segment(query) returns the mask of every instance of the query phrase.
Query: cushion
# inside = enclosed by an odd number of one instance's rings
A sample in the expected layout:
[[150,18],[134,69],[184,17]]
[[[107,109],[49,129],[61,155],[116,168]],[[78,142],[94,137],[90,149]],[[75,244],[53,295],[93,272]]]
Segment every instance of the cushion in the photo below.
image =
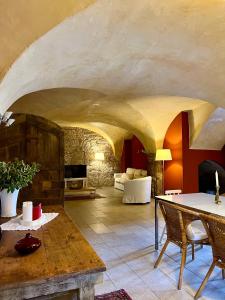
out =
[[120,178],[115,181],[118,183],[123,184],[128,180],[121,178]]
[[208,237],[204,227],[201,221],[199,220],[195,220],[197,221],[190,222],[192,223],[188,225],[187,230],[187,235],[188,239],[195,241],[202,240],[202,239],[206,239]]
[[136,178],[140,178],[141,176],[141,169],[136,169],[134,172],[134,180]]
[[126,180],[134,179],[133,178],[133,174],[131,174],[123,173],[121,177],[121,179]]
[[147,175],[147,170],[141,170],[141,176],[146,177]]
[[127,168],[126,173],[126,174],[130,174],[133,175],[135,171],[135,169],[131,168]]
[[126,174],[128,179],[129,180],[130,180],[134,179],[134,175],[132,174]]

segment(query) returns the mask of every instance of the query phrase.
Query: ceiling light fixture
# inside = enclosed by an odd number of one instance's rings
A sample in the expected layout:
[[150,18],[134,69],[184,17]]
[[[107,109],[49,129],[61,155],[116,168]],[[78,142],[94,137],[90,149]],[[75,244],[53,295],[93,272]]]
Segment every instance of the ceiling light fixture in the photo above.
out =
[[14,112],[12,112],[6,111],[8,112],[4,112],[6,113],[2,115],[1,113],[0,116],[0,125],[3,125],[8,127],[14,123],[15,121],[15,119],[10,118],[13,113]]

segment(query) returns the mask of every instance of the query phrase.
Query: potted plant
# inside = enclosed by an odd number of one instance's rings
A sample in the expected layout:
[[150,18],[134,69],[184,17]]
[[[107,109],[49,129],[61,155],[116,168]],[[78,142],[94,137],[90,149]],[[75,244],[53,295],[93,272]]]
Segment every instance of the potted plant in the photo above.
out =
[[29,183],[31,183],[34,176],[39,170],[39,165],[35,163],[30,164],[26,164],[23,160],[17,160],[10,162],[0,162],[0,186],[1,208],[1,217],[11,217],[16,216],[17,201],[19,190],[24,187],[28,186]]

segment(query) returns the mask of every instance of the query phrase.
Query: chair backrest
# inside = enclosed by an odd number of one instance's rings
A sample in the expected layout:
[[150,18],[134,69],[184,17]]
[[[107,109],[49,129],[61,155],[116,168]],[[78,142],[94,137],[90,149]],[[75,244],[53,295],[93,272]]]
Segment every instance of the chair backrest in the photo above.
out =
[[187,239],[186,230],[188,225],[193,221],[197,219],[199,219],[199,214],[174,204],[159,200],[159,204],[164,218],[165,220],[167,231],[167,237],[174,242],[179,245],[187,243]]
[[184,225],[181,212],[178,210],[176,205],[173,205],[168,203],[164,201],[159,201],[160,208],[161,210],[166,224],[167,232],[167,238],[175,242],[176,244],[181,245],[181,244],[186,242],[186,234],[184,234]]
[[200,214],[200,217],[203,223],[208,235],[209,241],[212,247],[213,257],[219,259],[224,265],[225,263],[225,219],[221,217],[217,216],[210,215]]

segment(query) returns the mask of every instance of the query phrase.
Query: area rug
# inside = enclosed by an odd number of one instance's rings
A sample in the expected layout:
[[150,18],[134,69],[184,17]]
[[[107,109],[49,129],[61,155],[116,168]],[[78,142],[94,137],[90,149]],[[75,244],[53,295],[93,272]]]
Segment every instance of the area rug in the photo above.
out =
[[66,201],[81,200],[87,200],[85,199],[90,200],[88,199],[92,200],[104,198],[106,197],[96,193],[94,197],[91,195],[79,195],[81,194],[75,195],[64,195],[64,200]]
[[124,289],[123,289],[109,293],[98,296],[95,296],[95,300],[132,300],[132,298],[128,295]]

